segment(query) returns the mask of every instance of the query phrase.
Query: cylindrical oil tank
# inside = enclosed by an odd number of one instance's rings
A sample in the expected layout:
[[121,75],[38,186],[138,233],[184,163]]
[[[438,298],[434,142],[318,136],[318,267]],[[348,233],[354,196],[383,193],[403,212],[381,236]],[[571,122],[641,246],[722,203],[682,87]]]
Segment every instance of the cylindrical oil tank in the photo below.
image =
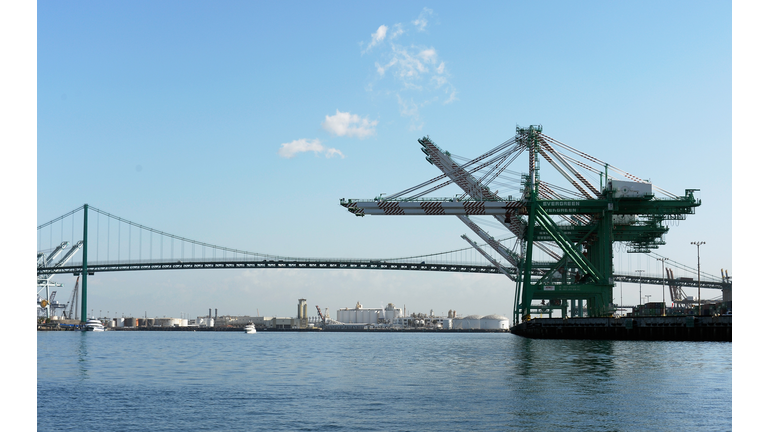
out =
[[463,329],[481,329],[481,317],[478,315],[469,315],[463,319]]
[[448,330],[453,329],[453,320],[450,318],[444,318],[442,321],[442,328]]
[[500,315],[492,314],[493,315],[488,315],[481,318],[481,328],[483,329],[494,330],[509,329],[509,319]]
[[460,330],[463,329],[463,318],[459,318],[452,318],[452,328],[456,330]]

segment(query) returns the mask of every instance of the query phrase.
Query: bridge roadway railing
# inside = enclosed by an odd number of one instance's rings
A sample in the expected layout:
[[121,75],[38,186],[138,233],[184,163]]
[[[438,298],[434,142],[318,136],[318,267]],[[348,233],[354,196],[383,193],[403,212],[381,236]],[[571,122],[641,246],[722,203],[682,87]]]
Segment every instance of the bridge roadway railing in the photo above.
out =
[[[320,260],[287,260],[190,260],[98,263],[88,263],[88,274],[99,272],[147,270],[217,269],[357,269],[380,270],[408,270],[454,272],[493,273],[500,273],[495,266],[457,263],[393,262],[388,262],[381,260],[344,260],[340,259]],[[82,271],[82,265],[76,265],[54,268],[39,268],[38,272],[58,274],[65,274],[69,273],[78,274]]]
[[[191,260],[151,260],[127,262],[88,262],[88,274],[100,272],[162,270],[215,269],[338,269],[425,271],[496,274],[501,272],[495,266],[460,263],[436,263],[376,260],[322,259],[249,260],[237,259],[230,260],[224,259],[214,260],[195,259]],[[614,282],[637,283],[669,286],[669,279],[656,277],[614,274]],[[72,265],[57,267],[38,267],[38,274],[81,274],[82,264],[73,263]],[[714,289],[722,289],[728,286],[721,281],[701,280],[701,288]],[[699,287],[696,280],[677,280],[675,285],[689,287]],[[516,269],[507,268],[515,280]]]

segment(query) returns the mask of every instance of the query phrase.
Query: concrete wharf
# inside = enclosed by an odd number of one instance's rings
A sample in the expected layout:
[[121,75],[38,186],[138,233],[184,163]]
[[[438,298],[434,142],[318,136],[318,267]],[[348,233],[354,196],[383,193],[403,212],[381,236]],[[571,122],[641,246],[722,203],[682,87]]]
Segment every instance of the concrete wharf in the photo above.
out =
[[581,339],[604,340],[637,340],[660,341],[709,341],[732,342],[732,315],[722,316],[677,316],[602,318],[535,318],[512,327],[511,333],[532,339]]

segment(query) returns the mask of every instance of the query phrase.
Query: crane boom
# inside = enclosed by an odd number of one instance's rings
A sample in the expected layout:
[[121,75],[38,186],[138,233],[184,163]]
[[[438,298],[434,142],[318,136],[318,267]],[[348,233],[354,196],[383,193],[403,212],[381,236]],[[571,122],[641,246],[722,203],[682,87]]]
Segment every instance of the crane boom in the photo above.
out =
[[316,305],[317,312],[323,324],[324,326],[326,322],[326,321],[325,317],[323,315],[319,306],[320,305]]
[[515,283],[517,280],[509,271],[506,267],[503,266],[497,261],[478,246],[477,243],[469,239],[465,234],[460,237],[466,241],[490,262],[502,273]]
[[467,216],[463,215],[457,217],[463,222],[484,241],[505,259],[517,269],[520,265],[522,258],[517,254],[503,246],[503,245],[478,226]]
[[[62,266],[70,260],[83,246],[83,241],[78,241],[52,268],[57,268]],[[53,273],[38,273],[38,285],[44,284],[48,283],[53,275]],[[47,263],[46,267],[51,267],[50,264],[60,250],[54,256],[53,252],[46,261]],[[64,245],[66,242],[68,246],[68,241],[61,244]]]
[[[78,276],[69,302],[69,307],[67,317],[69,319],[76,319],[77,311],[79,283],[80,276]],[[73,307],[74,309],[74,317],[73,314]]]
[[[42,260],[42,265],[45,267],[50,267],[53,261],[69,244],[70,242],[64,241],[53,250],[47,257]],[[38,262],[41,262],[40,258],[40,254],[38,254]]]

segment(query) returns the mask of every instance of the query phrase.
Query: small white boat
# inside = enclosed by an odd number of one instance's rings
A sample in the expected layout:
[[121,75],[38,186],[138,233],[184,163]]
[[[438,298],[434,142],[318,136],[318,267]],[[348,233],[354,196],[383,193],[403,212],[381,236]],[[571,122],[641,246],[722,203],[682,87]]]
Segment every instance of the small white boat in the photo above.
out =
[[101,331],[105,331],[105,327],[103,325],[100,320],[94,319],[90,319],[86,321],[85,327],[85,331],[95,331],[99,332]]
[[257,333],[254,323],[250,322],[245,325],[244,330],[245,333],[250,334]]

